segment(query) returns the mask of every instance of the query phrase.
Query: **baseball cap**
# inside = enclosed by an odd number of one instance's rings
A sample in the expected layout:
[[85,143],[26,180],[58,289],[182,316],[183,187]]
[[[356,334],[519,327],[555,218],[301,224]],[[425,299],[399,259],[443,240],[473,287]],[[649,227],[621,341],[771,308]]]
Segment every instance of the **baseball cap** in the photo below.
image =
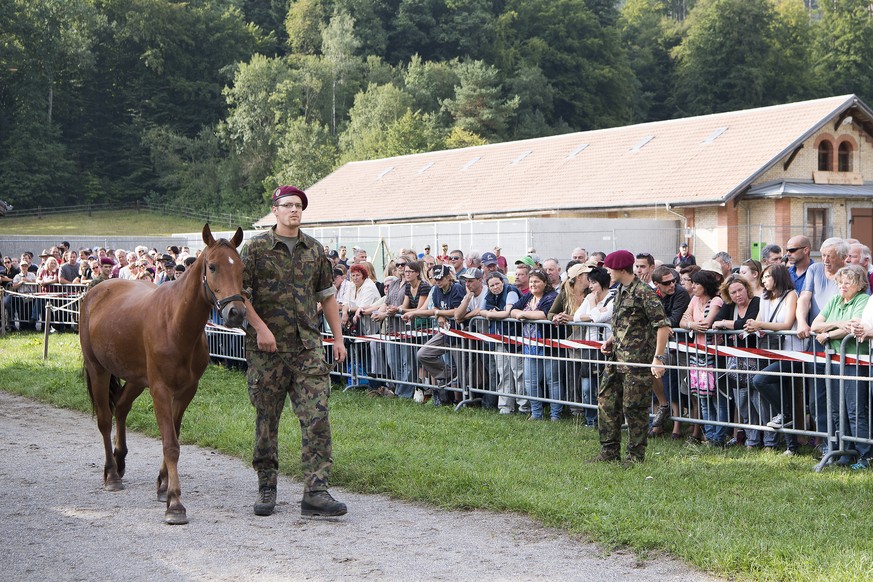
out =
[[300,197],[303,209],[305,210],[308,205],[307,195],[301,190],[293,186],[287,185],[278,187],[274,191],[271,200],[271,204],[275,205],[281,198],[295,195]]
[[471,268],[473,269],[468,269],[461,274],[458,278],[469,280],[482,279],[484,274],[482,270],[477,268]]
[[486,252],[481,255],[481,261],[483,265],[497,265],[497,258],[495,254],[491,252]]
[[532,259],[530,255],[527,255],[517,260],[516,259],[515,264],[523,264],[527,265],[532,268],[535,268],[535,263],[533,259]]
[[451,271],[451,267],[447,265],[435,265],[433,272],[433,279],[441,279],[447,276],[450,276]]

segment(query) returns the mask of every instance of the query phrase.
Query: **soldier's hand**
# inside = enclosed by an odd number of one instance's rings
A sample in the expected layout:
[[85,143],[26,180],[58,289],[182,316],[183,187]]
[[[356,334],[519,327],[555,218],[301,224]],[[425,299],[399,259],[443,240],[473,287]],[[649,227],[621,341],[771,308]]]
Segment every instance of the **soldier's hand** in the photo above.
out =
[[262,351],[271,353],[277,351],[277,346],[275,338],[271,331],[267,328],[257,333],[258,348]]
[[341,363],[346,360],[347,352],[346,347],[342,341],[334,341],[333,346],[333,354],[335,362]]

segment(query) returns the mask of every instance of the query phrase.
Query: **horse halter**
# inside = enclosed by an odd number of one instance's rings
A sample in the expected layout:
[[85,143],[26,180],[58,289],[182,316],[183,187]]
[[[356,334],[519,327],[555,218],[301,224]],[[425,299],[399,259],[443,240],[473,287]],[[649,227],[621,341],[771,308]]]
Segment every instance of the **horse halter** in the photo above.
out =
[[244,302],[244,298],[239,294],[232,295],[219,300],[213,291],[208,285],[206,272],[207,266],[207,262],[204,256],[203,266],[202,283],[207,296],[211,302],[213,306],[217,308],[219,313],[223,315],[224,308],[229,304],[235,301]]

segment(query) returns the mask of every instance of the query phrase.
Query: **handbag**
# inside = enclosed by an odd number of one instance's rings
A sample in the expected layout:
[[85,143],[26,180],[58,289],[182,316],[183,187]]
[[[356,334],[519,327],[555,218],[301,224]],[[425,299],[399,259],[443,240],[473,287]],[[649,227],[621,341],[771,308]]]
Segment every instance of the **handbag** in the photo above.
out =
[[751,381],[752,374],[744,373],[740,373],[737,371],[758,371],[758,359],[729,356],[727,359],[726,367],[728,371],[727,374],[728,378],[740,388],[748,388]]
[[715,394],[716,385],[716,381],[714,373],[707,369],[696,368],[689,371],[689,383],[692,395],[709,396]]

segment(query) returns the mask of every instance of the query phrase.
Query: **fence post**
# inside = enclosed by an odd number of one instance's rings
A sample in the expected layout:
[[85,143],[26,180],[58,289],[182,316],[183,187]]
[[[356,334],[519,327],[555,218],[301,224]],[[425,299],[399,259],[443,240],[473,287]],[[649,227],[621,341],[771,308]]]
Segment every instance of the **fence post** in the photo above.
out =
[[47,303],[45,309],[44,342],[44,347],[43,360],[48,359],[48,342],[50,333],[51,325],[51,319],[52,307],[50,303]]
[[[0,337],[5,337],[7,332],[8,319],[6,311],[5,306],[0,308]],[[3,306],[5,298],[5,289],[2,287],[0,287],[0,306]]]

